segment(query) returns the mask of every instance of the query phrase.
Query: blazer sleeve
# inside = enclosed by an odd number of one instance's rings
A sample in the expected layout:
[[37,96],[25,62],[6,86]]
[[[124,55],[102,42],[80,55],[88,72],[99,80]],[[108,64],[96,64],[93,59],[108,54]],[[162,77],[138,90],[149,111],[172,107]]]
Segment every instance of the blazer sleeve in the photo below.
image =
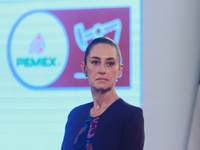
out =
[[68,116],[68,120],[65,127],[65,132],[62,144],[61,149],[62,150],[67,150],[68,142],[69,139],[67,138],[69,138],[67,134],[69,132],[68,129],[69,131],[68,127],[69,129],[68,125],[69,127],[70,114]]
[[123,150],[143,150],[144,142],[144,121],[142,108],[141,110],[140,107],[134,115],[133,119],[130,119],[124,131],[122,139],[122,144],[120,149]]

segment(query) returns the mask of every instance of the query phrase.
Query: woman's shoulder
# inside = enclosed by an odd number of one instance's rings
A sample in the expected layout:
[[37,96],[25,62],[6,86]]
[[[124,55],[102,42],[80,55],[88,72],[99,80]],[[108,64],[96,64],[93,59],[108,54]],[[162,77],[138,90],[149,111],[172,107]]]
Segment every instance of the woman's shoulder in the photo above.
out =
[[127,116],[128,117],[132,116],[132,117],[136,115],[141,115],[141,116],[143,115],[143,111],[142,108],[132,105],[128,103],[122,99],[120,98],[117,102],[115,108],[117,112],[123,116]]
[[127,110],[125,111],[130,111],[134,112],[137,111],[141,112],[143,110],[141,108],[128,103],[121,98],[118,100],[117,108],[118,107],[120,108],[118,109]]
[[93,105],[93,102],[91,102],[89,103],[83,104],[76,107],[72,109],[69,115],[72,116],[80,115],[81,112],[81,114],[88,113],[90,109]]
[[139,123],[141,125],[143,124],[144,120],[143,116],[143,112],[142,108],[132,105],[126,102],[122,99],[119,101],[117,113],[119,118],[123,123],[125,128],[128,124],[130,124],[135,125]]

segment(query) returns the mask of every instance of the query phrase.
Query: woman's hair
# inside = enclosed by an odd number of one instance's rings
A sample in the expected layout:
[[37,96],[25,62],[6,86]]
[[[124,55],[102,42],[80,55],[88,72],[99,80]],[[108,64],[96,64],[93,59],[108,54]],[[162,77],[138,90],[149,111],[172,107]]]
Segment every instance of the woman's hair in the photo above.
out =
[[117,54],[119,58],[119,66],[121,63],[121,52],[119,47],[115,41],[107,37],[101,37],[94,39],[88,46],[85,52],[84,60],[85,66],[87,62],[87,57],[90,53],[91,50],[94,45],[101,43],[108,44],[114,47],[115,47],[115,48],[117,52]]

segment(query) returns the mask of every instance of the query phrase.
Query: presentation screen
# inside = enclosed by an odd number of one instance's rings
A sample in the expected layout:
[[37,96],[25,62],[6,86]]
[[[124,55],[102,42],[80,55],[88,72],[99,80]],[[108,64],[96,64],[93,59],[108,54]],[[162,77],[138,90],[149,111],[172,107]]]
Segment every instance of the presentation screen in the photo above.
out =
[[82,1],[76,0],[60,0],[56,1],[52,0],[43,0],[39,1],[31,0],[2,1],[0,3],[0,150],[57,150],[61,148],[67,117],[71,110],[75,107],[92,101],[91,93],[89,83],[82,72],[81,63],[84,59],[84,53],[89,43],[95,38],[105,36],[112,38],[119,46],[121,50],[122,58],[121,62],[124,66],[122,74],[116,83],[116,89],[119,96],[127,102],[138,107],[142,107],[142,99],[141,56],[141,4],[140,0],[133,0],[113,1],[109,0],[96,1],[86,0]]

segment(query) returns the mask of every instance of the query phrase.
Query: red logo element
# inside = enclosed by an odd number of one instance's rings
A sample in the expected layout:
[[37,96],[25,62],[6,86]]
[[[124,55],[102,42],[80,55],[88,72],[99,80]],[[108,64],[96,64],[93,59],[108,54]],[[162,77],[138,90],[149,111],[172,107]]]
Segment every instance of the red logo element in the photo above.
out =
[[32,53],[34,52],[41,53],[44,49],[44,42],[40,34],[38,34],[34,40],[31,45],[30,51],[28,52]]

